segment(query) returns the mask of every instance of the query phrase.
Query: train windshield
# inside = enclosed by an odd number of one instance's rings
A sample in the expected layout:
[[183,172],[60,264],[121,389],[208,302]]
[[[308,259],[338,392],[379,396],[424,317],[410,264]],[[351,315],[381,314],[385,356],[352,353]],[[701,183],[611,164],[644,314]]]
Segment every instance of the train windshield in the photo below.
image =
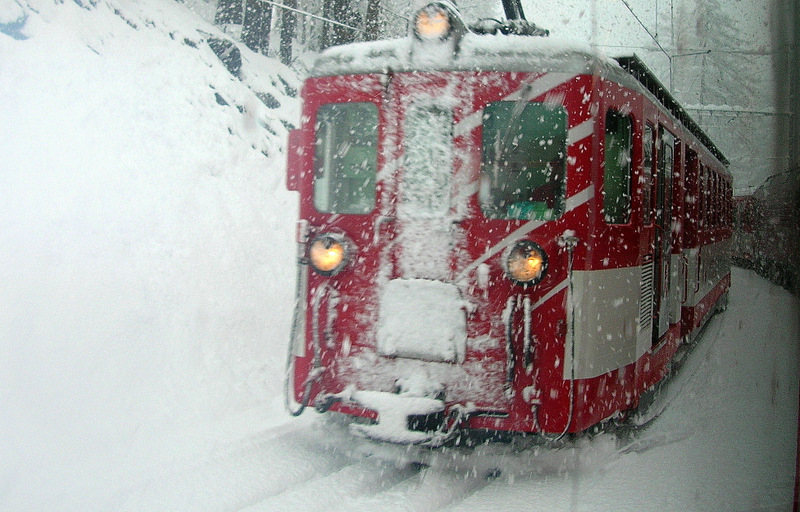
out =
[[563,106],[543,103],[506,101],[500,101],[488,104],[484,111],[481,183],[480,197],[482,209],[487,218],[529,220],[554,220],[563,214],[565,206],[565,186],[567,115]]
[[377,157],[378,123],[377,106],[371,103],[335,103],[322,105],[318,110],[315,128],[314,183],[314,206],[319,212],[346,214],[368,214],[375,208]]

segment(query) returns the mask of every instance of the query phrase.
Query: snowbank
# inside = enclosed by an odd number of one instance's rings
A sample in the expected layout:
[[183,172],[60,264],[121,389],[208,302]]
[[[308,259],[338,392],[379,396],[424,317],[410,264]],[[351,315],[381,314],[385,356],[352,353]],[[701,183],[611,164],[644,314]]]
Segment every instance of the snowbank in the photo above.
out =
[[283,190],[285,130],[297,115],[297,102],[285,93],[298,82],[290,70],[273,61],[244,51],[243,78],[274,98],[270,109],[228,72],[203,40],[215,30],[178,3],[149,0],[139,2],[4,0],[0,4],[0,186],[0,366],[0,510],[109,510],[108,495],[164,468],[269,425],[281,399],[280,380],[268,378],[282,372],[283,355],[274,352],[287,339],[294,289],[292,246],[295,198]]

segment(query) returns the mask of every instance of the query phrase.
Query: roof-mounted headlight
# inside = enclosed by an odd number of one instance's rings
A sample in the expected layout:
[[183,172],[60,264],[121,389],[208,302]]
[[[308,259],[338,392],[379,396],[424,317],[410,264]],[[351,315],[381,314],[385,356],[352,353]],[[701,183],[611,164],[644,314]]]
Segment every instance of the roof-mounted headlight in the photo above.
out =
[[431,2],[418,10],[414,18],[413,32],[416,38],[421,41],[443,41],[449,39],[456,33],[460,33],[464,31],[464,25],[454,8],[449,2]]
[[441,40],[445,39],[449,36],[452,27],[448,10],[443,5],[434,3],[424,7],[417,12],[415,19],[415,35],[422,40]]

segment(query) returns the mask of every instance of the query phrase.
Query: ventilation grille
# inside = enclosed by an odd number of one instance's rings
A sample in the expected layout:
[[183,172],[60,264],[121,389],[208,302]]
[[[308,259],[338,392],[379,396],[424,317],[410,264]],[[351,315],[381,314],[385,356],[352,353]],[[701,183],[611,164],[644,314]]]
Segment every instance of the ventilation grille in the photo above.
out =
[[652,255],[647,255],[644,259],[642,270],[640,297],[640,321],[640,331],[644,331],[650,329],[653,320],[654,270],[654,261]]

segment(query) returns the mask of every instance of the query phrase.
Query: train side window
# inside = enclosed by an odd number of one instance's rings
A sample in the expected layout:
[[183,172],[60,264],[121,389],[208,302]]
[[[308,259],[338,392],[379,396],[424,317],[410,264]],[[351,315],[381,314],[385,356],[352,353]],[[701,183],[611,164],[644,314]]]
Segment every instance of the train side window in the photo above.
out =
[[643,225],[652,225],[652,213],[653,205],[652,192],[653,178],[654,128],[650,123],[645,125],[643,133],[643,162],[642,185],[643,217]]
[[727,209],[727,226],[730,227],[732,226],[733,209],[733,187],[731,182],[728,182],[727,185],[726,195],[725,197]]
[[721,223],[723,227],[728,227],[729,223],[728,207],[728,203],[727,199],[728,195],[728,183],[723,176],[721,181],[722,185],[721,196]]
[[719,177],[716,171],[712,171],[712,185],[711,189],[712,195],[712,210],[711,214],[712,220],[712,227],[717,228],[719,225]]
[[712,213],[711,194],[711,173],[709,167],[704,166],[703,171],[703,182],[702,180],[703,189],[702,193],[704,198],[703,211],[703,226],[705,230],[710,230],[712,227],[711,211]]
[[565,211],[565,184],[567,125],[567,113],[563,106],[532,102],[499,101],[491,103],[484,108],[480,201],[485,217],[497,219],[540,220],[544,221],[558,219]]
[[699,205],[698,209],[699,215],[699,224],[700,230],[705,230],[706,226],[706,194],[705,196],[706,188],[706,167],[704,164],[700,164],[698,183],[698,196]]
[[708,225],[709,229],[713,229],[715,226],[715,222],[714,213],[715,209],[714,198],[714,173],[710,169],[707,178],[707,197],[709,201],[707,205],[708,221]]
[[626,224],[630,222],[631,212],[631,160],[632,138],[632,123],[631,118],[613,110],[609,110],[606,114],[605,135],[605,160],[604,183],[603,205],[605,221],[610,224]]
[[701,194],[703,199],[702,218],[703,229],[708,230],[710,227],[709,208],[709,201],[710,197],[709,190],[709,169],[705,165],[703,168],[703,175],[701,183],[702,187]]
[[314,206],[319,212],[346,214],[367,214],[375,208],[376,196],[378,117],[377,106],[372,103],[334,103],[322,105],[318,110],[315,128],[314,181]]

